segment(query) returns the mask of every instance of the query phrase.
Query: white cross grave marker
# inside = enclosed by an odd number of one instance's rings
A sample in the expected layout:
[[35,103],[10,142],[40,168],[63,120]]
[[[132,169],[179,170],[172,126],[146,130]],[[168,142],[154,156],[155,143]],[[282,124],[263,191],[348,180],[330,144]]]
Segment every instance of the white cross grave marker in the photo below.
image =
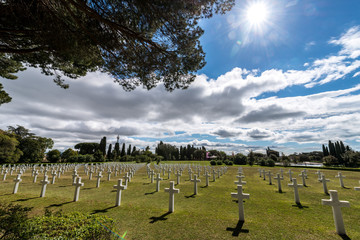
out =
[[176,174],[175,174],[177,181],[176,183],[177,185],[180,184],[180,178],[181,174],[178,169]]
[[322,204],[324,205],[331,206],[332,208],[334,220],[335,225],[337,233],[340,235],[344,235],[346,234],[343,220],[341,209],[341,207],[350,207],[350,203],[347,201],[339,201],[338,196],[338,194],[336,190],[330,190],[330,200],[326,199],[322,199]]
[[292,181],[293,178],[292,177],[292,172],[290,168],[289,171],[289,176],[291,183]]
[[306,174],[303,170],[299,176],[303,177],[302,178],[302,182],[303,186],[306,186]]
[[97,181],[96,188],[99,188],[100,186],[100,180],[102,177],[102,173],[103,172],[99,171],[97,177],[96,175]]
[[46,189],[47,184],[49,184],[48,177],[49,176],[45,175],[43,180],[40,181],[42,185],[42,187],[40,197],[45,197]]
[[277,180],[278,188],[279,193],[282,193],[281,180],[283,180],[283,179],[280,175],[280,173],[277,173],[277,176],[273,178]]
[[249,199],[249,194],[247,194],[243,193],[243,190],[241,185],[237,185],[237,193],[231,193],[231,196],[237,199],[238,200],[239,216],[239,221],[245,222],[244,215],[244,209],[243,200],[245,199]]
[[298,185],[297,182],[296,178],[292,178],[292,184],[288,184],[289,187],[293,187],[294,189],[294,194],[295,202],[296,204],[300,204],[300,200],[298,190],[299,187],[302,187],[302,185]]
[[174,212],[174,195],[175,193],[179,193],[180,191],[179,189],[175,189],[174,186],[174,181],[170,181],[170,188],[165,188],[165,192],[168,192],[169,194],[169,212]]
[[345,188],[343,181],[343,178],[345,178],[345,176],[343,176],[341,172],[338,172],[338,175],[334,177],[339,178],[340,184],[341,187],[344,188]]
[[246,181],[241,181],[243,180],[241,179],[246,177],[242,175],[240,176],[236,176],[237,179],[238,177],[238,181],[233,182],[238,185],[246,185]]
[[156,192],[159,192],[160,190],[160,181],[164,179],[160,177],[160,173],[158,173],[156,179],[155,177],[156,183]]
[[75,202],[77,202],[79,198],[80,188],[80,187],[84,186],[84,183],[81,183],[81,177],[77,177],[75,185],[74,182],[73,185],[75,186],[74,201]]
[[206,185],[207,186],[209,186],[209,177],[211,176],[208,171],[205,171]]
[[57,172],[58,171],[54,170],[51,175],[52,175],[52,179],[51,184],[55,184],[55,180],[57,173]]
[[155,182],[154,181],[154,174],[155,176],[154,170],[151,170],[150,175],[151,179],[151,183]]
[[125,181],[125,185],[127,188],[128,183],[130,179],[130,177],[128,173],[127,171],[124,177]]
[[189,181],[194,182],[194,195],[197,195],[198,193],[197,183],[202,181],[199,179],[197,179],[197,175],[195,174],[194,174],[194,179],[193,179]]
[[37,177],[39,174],[38,170],[36,170],[33,174],[34,178],[33,179],[33,183],[36,183],[37,179]]
[[321,178],[319,181],[322,182],[323,186],[324,193],[328,195],[329,194],[328,191],[327,185],[326,181],[327,182],[331,181],[329,179],[325,179],[325,175],[323,174],[322,173]]
[[113,186],[113,189],[114,187],[117,191],[116,198],[115,206],[120,206],[121,202],[121,191],[127,189],[127,186],[123,185],[122,184],[122,179],[118,179],[118,184]]
[[15,183],[13,191],[13,194],[16,194],[18,190],[19,184],[22,180],[21,178],[21,174],[18,174],[16,178],[13,180]]

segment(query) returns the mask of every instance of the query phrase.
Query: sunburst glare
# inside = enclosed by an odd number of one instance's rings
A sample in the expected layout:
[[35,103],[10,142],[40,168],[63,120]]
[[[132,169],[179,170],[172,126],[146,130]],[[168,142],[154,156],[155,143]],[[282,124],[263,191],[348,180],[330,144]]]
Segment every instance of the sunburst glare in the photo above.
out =
[[268,21],[269,21],[270,10],[268,5],[264,2],[262,1],[258,1],[260,2],[253,2],[249,5],[248,6],[245,11],[246,15],[246,20],[249,25],[250,28],[257,31],[263,31],[263,30],[266,26]]

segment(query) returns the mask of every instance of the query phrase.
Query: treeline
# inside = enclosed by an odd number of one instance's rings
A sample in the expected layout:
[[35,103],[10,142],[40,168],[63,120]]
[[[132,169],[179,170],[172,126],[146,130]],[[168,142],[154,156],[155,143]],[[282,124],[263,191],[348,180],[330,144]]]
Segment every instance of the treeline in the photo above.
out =
[[74,149],[70,148],[61,153],[60,151],[56,149],[52,150],[47,153],[47,161],[54,163],[60,162],[65,163],[98,162],[141,162],[161,161],[162,157],[152,153],[149,147],[146,147],[145,150],[138,149],[130,144],[126,146],[126,144],[122,143],[120,148],[119,137],[114,145],[111,143],[107,144],[107,138],[104,136],[99,143],[91,142],[85,142],[79,143],[74,146]]
[[161,140],[160,142],[155,149],[155,154],[162,157],[162,159],[167,160],[206,160],[206,149],[203,145],[203,147],[195,148],[196,147],[190,145],[177,147],[174,145],[163,143]]
[[52,139],[38,136],[32,133],[27,129],[22,126],[15,127],[9,126],[7,131],[0,130],[0,163],[33,163],[42,162],[45,158],[45,151],[52,148],[54,143]]
[[323,164],[327,166],[337,166],[354,167],[358,167],[360,164],[360,152],[355,151],[351,149],[348,145],[346,147],[342,141],[331,142],[329,139],[328,146],[322,145],[323,155],[324,155],[323,160]]

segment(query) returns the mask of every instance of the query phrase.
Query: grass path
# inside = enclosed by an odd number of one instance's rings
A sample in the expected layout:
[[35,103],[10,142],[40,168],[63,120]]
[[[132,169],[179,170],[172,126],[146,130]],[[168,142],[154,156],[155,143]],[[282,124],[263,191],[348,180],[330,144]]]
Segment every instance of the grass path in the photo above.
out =
[[[278,193],[276,184],[272,185],[260,178],[256,167],[243,167],[245,176],[244,193],[250,193],[250,199],[245,201],[245,222],[242,227],[238,226],[238,209],[236,201],[230,197],[230,192],[236,192],[235,180],[238,166],[231,166],[227,173],[214,182],[210,181],[210,187],[204,187],[206,179],[202,176],[197,195],[193,197],[193,183],[189,181],[187,171],[183,172],[180,185],[175,186],[180,189],[180,193],[175,195],[175,212],[168,215],[168,194],[164,192],[164,188],[169,186],[169,181],[175,181],[174,174],[169,180],[166,173],[161,182],[161,192],[155,192],[155,183],[151,184],[146,175],[146,167],[141,168],[129,184],[128,189],[122,192],[122,201],[120,207],[114,207],[115,201],[115,192],[112,187],[117,181],[118,177],[112,176],[111,182],[106,180],[106,173],[102,179],[100,188],[96,188],[96,179],[88,180],[82,169],[78,171],[82,177],[84,184],[80,192],[80,198],[78,202],[73,202],[74,188],[71,184],[71,171],[65,174],[52,185],[48,184],[45,198],[40,198],[41,185],[40,181],[43,177],[38,177],[38,183],[33,183],[29,171],[24,175],[17,194],[12,194],[14,175],[0,182],[0,201],[10,202],[32,207],[34,215],[43,213],[45,208],[54,211],[61,210],[65,212],[72,211],[78,211],[94,214],[104,214],[116,220],[116,225],[113,230],[121,235],[127,231],[125,239],[234,239],[238,238],[247,239],[343,239],[335,233],[331,207],[321,205],[321,199],[330,199],[323,192],[321,183],[317,182],[317,176],[314,169],[308,169],[307,187],[302,187],[299,192],[303,209],[295,205],[293,189],[285,185],[290,184],[287,172],[289,168],[285,169],[283,184],[283,193]],[[341,188],[338,179],[334,177],[338,171],[332,170],[322,170],[330,181],[328,185],[329,190],[338,190],[340,200],[350,201],[351,207],[342,209],[347,233],[350,239],[360,239],[360,191],[354,191],[353,187],[359,186],[360,172],[343,171],[346,189]],[[300,183],[299,173],[303,169],[293,168],[292,170]],[[274,173],[278,172],[280,168],[266,168]]]

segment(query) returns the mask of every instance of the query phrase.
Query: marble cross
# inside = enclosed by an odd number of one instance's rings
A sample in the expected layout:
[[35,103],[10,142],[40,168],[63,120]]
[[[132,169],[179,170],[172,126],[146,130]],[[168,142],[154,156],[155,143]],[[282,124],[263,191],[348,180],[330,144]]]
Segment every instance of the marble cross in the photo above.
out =
[[338,172],[338,175],[334,177],[339,178],[340,184],[341,187],[344,188],[345,188],[343,181],[343,178],[345,178],[345,176],[343,176],[341,172]]
[[122,179],[119,179],[118,182],[118,184],[113,186],[113,189],[114,187],[117,191],[116,195],[116,199],[115,206],[120,206],[121,202],[121,191],[127,189],[127,186],[123,185],[122,184]]
[[306,174],[303,170],[299,176],[303,177],[302,178],[302,182],[303,186],[306,186]]
[[177,185],[180,184],[180,178],[181,174],[178,169],[175,175],[176,177],[177,182],[176,180],[176,183]]
[[96,188],[99,188],[100,186],[100,180],[102,177],[102,173],[103,172],[99,171],[97,177],[96,175],[97,181]]
[[279,193],[282,193],[281,180],[283,180],[283,179],[280,175],[280,173],[277,173],[277,176],[273,178],[277,180],[278,188]]
[[322,204],[324,205],[331,206],[332,208],[334,220],[335,225],[337,233],[340,235],[345,235],[346,233],[343,220],[341,209],[341,207],[350,207],[350,203],[347,201],[339,201],[338,196],[338,192],[335,190],[330,190],[330,199],[322,199]]
[[21,178],[21,174],[18,174],[16,178],[13,180],[15,183],[13,191],[13,194],[16,194],[18,190],[19,185],[22,180]]
[[125,181],[125,185],[127,188],[128,184],[128,183],[130,179],[129,173],[127,172],[126,172],[124,177]]
[[154,181],[154,174],[155,176],[154,170],[151,170],[150,175],[151,179],[151,183],[155,182]]
[[80,188],[80,187],[84,186],[84,183],[81,183],[81,177],[77,177],[76,179],[76,183],[74,184],[73,182],[74,187],[75,185],[74,201],[75,202],[77,202],[79,198]]
[[45,175],[43,180],[40,181],[42,185],[42,187],[40,197],[45,197],[46,189],[47,184],[49,184],[48,177],[49,176]]
[[175,189],[174,186],[174,181],[170,181],[170,188],[165,188],[165,192],[168,192],[169,194],[169,212],[174,212],[174,195],[175,193],[179,193],[180,191],[179,189]]
[[238,178],[238,181],[233,182],[238,185],[246,185],[246,181],[242,181],[242,178],[246,177],[241,175],[240,177],[239,175],[235,177]]
[[164,179],[160,177],[160,173],[158,173],[156,179],[155,177],[156,183],[156,192],[159,192],[160,190],[160,181]]
[[322,182],[323,186],[323,189],[324,193],[328,195],[329,194],[328,191],[327,185],[326,181],[327,182],[331,181],[329,179],[325,179],[325,175],[323,174],[322,173],[320,180],[318,181]]
[[245,199],[249,199],[249,196],[251,195],[243,193],[243,190],[241,185],[237,185],[237,193],[231,193],[231,196],[237,199],[238,200],[239,216],[239,221],[245,222],[244,215],[244,209],[243,200]]
[[37,177],[39,174],[38,170],[36,170],[33,174],[34,178],[33,179],[33,183],[36,183],[37,179]]
[[295,202],[296,204],[300,204],[300,200],[298,190],[299,187],[302,187],[302,185],[298,185],[297,182],[296,178],[292,178],[292,184],[288,184],[288,186],[294,188],[294,194]]
[[57,171],[55,170],[50,174],[52,175],[52,179],[51,184],[55,184],[55,179],[57,175]]
[[194,195],[197,195],[198,194],[198,190],[197,186],[198,184],[197,183],[202,181],[199,179],[197,179],[197,175],[195,173],[194,175],[194,179],[193,179],[189,181],[194,182]]
[[209,186],[209,177],[211,176],[207,170],[206,170],[204,175],[206,179],[206,186]]
[[292,172],[290,168],[288,173],[289,173],[290,182],[291,180],[291,183],[293,178],[292,177]]

